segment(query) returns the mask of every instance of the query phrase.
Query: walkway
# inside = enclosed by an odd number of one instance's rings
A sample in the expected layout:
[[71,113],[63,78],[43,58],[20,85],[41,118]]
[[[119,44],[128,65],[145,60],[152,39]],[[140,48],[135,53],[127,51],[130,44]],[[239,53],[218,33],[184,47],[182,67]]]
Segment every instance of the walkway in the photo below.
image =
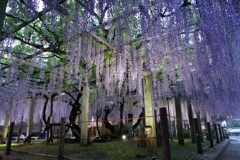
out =
[[220,153],[216,160],[240,160],[240,136],[237,137],[237,136],[233,137],[230,137],[231,139],[227,147],[226,146],[226,150],[225,148],[222,153]]

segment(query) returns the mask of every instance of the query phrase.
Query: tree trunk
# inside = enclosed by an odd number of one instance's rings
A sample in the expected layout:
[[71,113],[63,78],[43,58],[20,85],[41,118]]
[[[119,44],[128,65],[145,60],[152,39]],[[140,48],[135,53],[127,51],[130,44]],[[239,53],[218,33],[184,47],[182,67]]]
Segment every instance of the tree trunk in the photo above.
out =
[[123,113],[125,100],[124,96],[121,103],[120,101],[120,110],[119,108],[120,112],[120,119],[117,133],[117,136],[121,136],[123,127],[124,126],[123,121]]
[[[80,130],[81,123],[80,123],[81,121],[80,116],[81,112],[80,107],[81,109],[80,99],[82,96],[82,90],[80,91],[78,91],[76,100],[73,95],[65,91],[63,92],[70,96],[73,101],[75,102],[68,104],[72,106],[72,108],[70,114],[68,118],[69,118],[70,125],[67,125],[66,133],[71,129],[73,135],[76,139],[80,138],[80,134],[81,128]],[[79,125],[74,124],[76,123],[76,119],[78,124]]]
[[102,121],[102,135],[105,134],[106,134],[106,129],[105,124],[104,120],[105,121],[103,116]]
[[143,116],[143,112],[141,112],[136,123],[133,125],[132,129],[134,130],[135,129],[141,124]]
[[111,136],[114,136],[115,132],[115,130],[114,126],[109,123],[108,118],[107,118],[109,114],[111,111],[111,110],[107,105],[104,110],[105,113],[104,118],[104,122],[105,128],[109,129],[111,133]]

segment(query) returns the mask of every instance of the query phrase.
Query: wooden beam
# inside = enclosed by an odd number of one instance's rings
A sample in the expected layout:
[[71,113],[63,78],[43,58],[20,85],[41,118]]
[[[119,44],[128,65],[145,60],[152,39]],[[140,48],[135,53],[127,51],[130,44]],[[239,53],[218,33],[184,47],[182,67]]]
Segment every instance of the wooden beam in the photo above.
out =
[[14,57],[10,55],[4,54],[2,55],[0,55],[0,57],[10,60],[21,63],[22,64],[26,64],[26,65],[41,69],[42,70],[49,71],[50,73],[50,69],[44,68],[39,66],[39,65],[29,62],[25,60]]
[[63,13],[59,10],[57,10],[58,12],[64,16],[70,21],[77,23],[78,26],[84,30],[89,34],[104,44],[112,50],[114,51],[118,51],[109,43],[111,42],[108,42],[108,40],[97,33],[98,32],[92,31],[86,28],[81,24],[78,22],[77,22],[72,18],[67,14],[69,13]]

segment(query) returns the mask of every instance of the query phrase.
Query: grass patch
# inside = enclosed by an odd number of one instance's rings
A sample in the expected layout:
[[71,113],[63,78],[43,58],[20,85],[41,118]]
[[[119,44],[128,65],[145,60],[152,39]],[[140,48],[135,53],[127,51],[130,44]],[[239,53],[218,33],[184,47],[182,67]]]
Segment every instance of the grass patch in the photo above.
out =
[[[171,150],[171,155],[172,160],[187,160],[191,158],[197,151],[197,147],[196,143],[192,143],[190,139],[186,139],[188,140],[185,140],[185,144],[186,145],[182,146],[179,145],[177,140],[175,140],[172,142],[170,142]],[[206,141],[202,142],[202,148],[203,148],[209,145],[209,141]]]
[[[148,148],[137,147],[137,140],[125,141],[118,140],[120,141],[115,141],[103,143],[92,143],[88,146],[81,146],[77,143],[73,144],[65,144],[64,147],[64,154],[63,152],[64,157],[76,159],[81,159],[87,158],[85,159],[112,160],[137,160],[141,158],[144,160],[150,159],[150,155],[148,155]],[[13,144],[11,149],[15,151],[19,151],[44,154],[49,155],[58,156],[58,143],[56,142],[50,144],[49,146],[44,143],[36,142],[34,143],[26,144],[20,143],[22,144]],[[185,140],[185,146],[180,146],[177,140],[172,141],[174,142],[170,142],[172,160],[187,160],[193,155],[197,152],[197,148],[196,144],[192,144],[190,140]],[[162,151],[161,146],[157,147],[158,158],[161,159],[162,157]],[[203,148],[209,144],[208,140],[202,143]],[[3,150],[6,148],[6,145],[0,145],[0,149]],[[33,158],[36,159],[45,159],[45,157],[38,157]]]

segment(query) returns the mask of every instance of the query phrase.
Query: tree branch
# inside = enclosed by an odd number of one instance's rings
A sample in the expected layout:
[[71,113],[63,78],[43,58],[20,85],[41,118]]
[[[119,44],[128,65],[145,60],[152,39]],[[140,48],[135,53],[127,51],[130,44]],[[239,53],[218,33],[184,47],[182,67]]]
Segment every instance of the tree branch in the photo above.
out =
[[100,19],[98,15],[94,12],[94,10],[89,9],[87,6],[80,1],[78,0],[75,1],[78,3],[83,7],[85,8],[83,9],[85,9],[93,16],[95,16],[100,22]]
[[47,123],[46,116],[46,109],[48,102],[49,99],[47,95],[43,95],[43,96],[46,100],[44,104],[43,111],[43,120],[46,126]]
[[27,44],[34,47],[38,49],[42,49],[43,47],[43,45],[39,45],[39,44],[32,43],[25,41],[19,37],[15,36],[12,37],[17,40],[18,40],[23,43]]
[[68,95],[75,101],[77,100],[69,93],[70,92],[64,91],[62,92]]
[[[11,31],[7,33],[0,37],[0,42],[4,40],[10,36],[11,35],[18,31],[24,27],[28,25],[37,19],[53,9],[52,6],[49,6],[47,7],[43,10],[41,12],[37,12],[36,14],[32,16],[32,18],[27,21],[23,22],[14,29]],[[65,2],[67,0],[63,0],[58,3],[61,4]],[[0,2],[2,2],[1,0]]]
[[48,123],[50,123],[50,119],[53,113],[53,101],[54,97],[58,95],[59,94],[56,93],[52,94],[51,99],[51,105],[50,114],[47,120]]
[[43,10],[44,11],[39,12],[30,19],[30,20],[23,22],[14,29],[1,37],[0,40],[0,42],[7,38],[11,35],[18,31],[24,27],[28,25],[32,22],[46,13],[52,10],[52,8],[50,7],[48,7]]

